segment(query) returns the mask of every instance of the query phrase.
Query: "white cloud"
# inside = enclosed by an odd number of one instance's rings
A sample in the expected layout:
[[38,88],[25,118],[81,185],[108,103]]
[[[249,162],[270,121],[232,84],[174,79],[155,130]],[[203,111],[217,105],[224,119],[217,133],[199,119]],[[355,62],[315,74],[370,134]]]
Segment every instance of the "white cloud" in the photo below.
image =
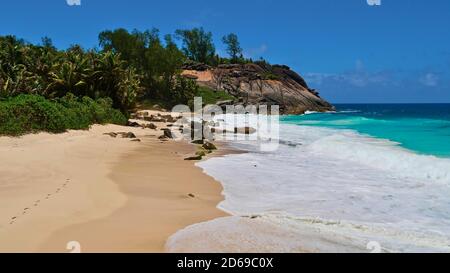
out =
[[251,48],[247,50],[244,51],[244,56],[248,58],[251,58],[260,57],[268,50],[268,46],[265,44],[261,44],[259,47],[255,48]]
[[381,84],[387,80],[387,75],[380,72],[370,73],[365,70],[364,63],[360,60],[356,60],[354,69],[349,71],[337,74],[332,74],[310,73],[305,75],[309,82],[314,83],[320,85],[327,82],[329,83],[331,82],[335,84],[343,84],[350,85],[354,87],[365,87],[370,84],[375,84],[373,83]]
[[81,4],[81,0],[66,0],[66,3],[70,6],[80,6]]
[[389,72],[376,72],[370,73],[359,68],[359,70],[351,71],[338,74],[339,73],[308,73],[304,74],[305,80],[311,85],[321,85],[325,84],[336,85],[348,85],[361,88],[373,84],[383,85],[388,83],[392,83],[392,78]]
[[439,78],[438,75],[431,73],[426,73],[426,74],[419,78],[419,82],[424,85],[430,87],[435,87],[437,86],[439,82]]

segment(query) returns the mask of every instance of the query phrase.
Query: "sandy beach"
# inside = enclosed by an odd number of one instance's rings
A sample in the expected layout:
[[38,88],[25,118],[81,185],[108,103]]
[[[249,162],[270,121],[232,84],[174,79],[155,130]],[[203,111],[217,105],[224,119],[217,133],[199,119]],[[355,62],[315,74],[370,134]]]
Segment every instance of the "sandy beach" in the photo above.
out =
[[[163,252],[167,238],[179,230],[193,224],[227,215],[215,207],[223,199],[221,184],[205,174],[190,161],[183,160],[195,152],[196,147],[185,142],[170,141],[162,142],[157,138],[162,134],[159,129],[165,124],[157,124],[157,130],[109,125],[104,126],[96,125],[88,131],[72,131],[57,135],[44,133],[24,136],[20,138],[0,137],[0,229],[0,252],[68,252],[67,243],[73,241],[80,242],[82,252]],[[104,134],[111,132],[133,132],[142,142],[138,142],[125,138],[113,138]]]

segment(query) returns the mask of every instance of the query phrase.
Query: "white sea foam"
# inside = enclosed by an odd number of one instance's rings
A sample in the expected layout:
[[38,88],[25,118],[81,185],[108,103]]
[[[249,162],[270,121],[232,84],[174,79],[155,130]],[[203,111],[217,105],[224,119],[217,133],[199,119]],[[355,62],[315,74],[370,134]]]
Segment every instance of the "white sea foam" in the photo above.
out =
[[303,114],[306,115],[316,114],[320,112],[315,111],[307,111]]
[[371,226],[357,225],[345,222],[329,221],[318,219],[308,219],[294,218],[288,215],[276,214],[265,214],[256,218],[231,216],[193,225],[179,231],[168,239],[166,246],[166,251],[176,253],[204,253],[208,252],[217,253],[227,253],[231,252],[246,253],[276,253],[313,252],[327,253],[354,252],[362,253],[399,252],[448,252],[450,249],[447,245],[448,241],[442,241],[439,236],[422,236],[418,234],[406,232],[398,232],[394,229],[389,229],[379,226]]
[[[208,174],[223,183],[225,199],[218,207],[236,216],[260,215],[264,222],[258,230],[252,223],[229,219],[196,225],[174,235],[168,245],[170,249],[176,249],[197,232],[217,232],[223,228],[241,230],[241,237],[248,237],[255,248],[260,247],[267,252],[265,239],[255,239],[259,236],[278,239],[273,251],[340,251],[363,251],[369,241],[379,241],[385,251],[450,251],[450,160],[417,154],[399,147],[396,143],[361,135],[353,131],[290,125],[281,125],[280,145],[277,151],[261,152],[253,142],[234,142],[230,144],[246,150],[250,153],[211,159],[198,164]],[[261,230],[265,225],[272,230],[270,234]],[[219,240],[233,240],[237,238],[230,235]],[[221,247],[232,246],[232,242],[222,242]],[[217,244],[211,250],[221,251]],[[222,251],[235,251],[229,248]],[[308,235],[309,241],[303,237]],[[326,241],[331,244],[320,243]]]

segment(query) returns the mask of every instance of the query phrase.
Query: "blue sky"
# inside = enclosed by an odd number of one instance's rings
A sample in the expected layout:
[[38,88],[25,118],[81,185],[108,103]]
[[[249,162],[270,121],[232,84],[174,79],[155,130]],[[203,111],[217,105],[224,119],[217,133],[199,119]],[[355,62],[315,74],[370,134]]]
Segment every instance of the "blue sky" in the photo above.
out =
[[60,49],[75,43],[88,47],[97,47],[97,36],[100,31],[121,27],[141,30],[158,27],[164,35],[180,28],[202,27],[213,32],[219,53],[224,51],[219,38],[230,32],[238,33],[246,55],[255,58],[263,56],[272,63],[286,64],[304,76],[311,86],[318,89],[323,97],[335,103],[344,102],[450,102],[450,0],[381,0],[382,6],[369,6],[365,0],[232,0],[222,1],[192,0],[188,1],[174,0],[159,1],[137,0],[81,0],[81,6],[68,6],[65,0],[3,0],[1,8],[0,35],[13,34],[32,42],[39,42],[41,37],[49,36]]

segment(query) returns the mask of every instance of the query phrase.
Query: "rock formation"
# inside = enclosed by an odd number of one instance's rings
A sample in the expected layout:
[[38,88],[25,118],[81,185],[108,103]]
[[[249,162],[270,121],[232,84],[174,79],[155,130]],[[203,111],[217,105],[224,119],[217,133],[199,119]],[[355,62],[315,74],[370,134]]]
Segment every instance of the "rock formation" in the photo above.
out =
[[281,114],[302,114],[308,111],[317,111],[321,112],[335,110],[332,105],[320,97],[318,92],[310,88],[302,77],[288,67],[281,65],[270,65],[264,62],[254,62],[256,63],[219,65],[218,67],[214,68],[201,64],[190,63],[185,65],[183,75],[188,78],[195,79],[199,85],[208,87],[214,90],[223,90],[237,98],[235,101],[230,101],[222,102],[222,104],[240,104],[245,106],[249,104],[256,105],[262,104],[269,105],[279,105]]

